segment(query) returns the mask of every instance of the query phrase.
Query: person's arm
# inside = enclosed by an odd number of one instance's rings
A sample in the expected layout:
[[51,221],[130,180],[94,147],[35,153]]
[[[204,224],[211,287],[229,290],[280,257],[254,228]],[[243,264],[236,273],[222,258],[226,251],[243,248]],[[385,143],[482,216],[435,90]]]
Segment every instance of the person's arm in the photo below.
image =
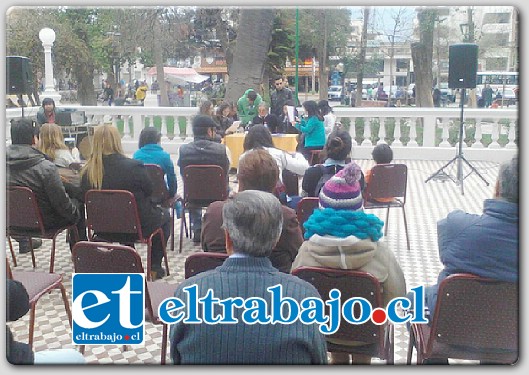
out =
[[174,165],[172,161],[169,156],[164,160],[165,171],[166,173],[169,195],[172,197],[176,194],[177,190],[177,180],[175,172]]
[[308,134],[314,131],[314,130],[318,124],[318,121],[316,117],[314,116],[312,116],[312,117],[305,121],[304,118],[301,122],[300,126],[300,130],[304,133]]
[[55,212],[65,218],[70,223],[76,223],[80,217],[80,213],[76,204],[68,196],[59,174],[55,166],[52,167],[43,176],[43,185],[49,201]]
[[309,167],[309,164],[306,158],[302,154],[297,152],[291,154],[287,152],[283,152],[284,159],[285,163],[284,169],[286,169],[298,175],[304,175],[306,171]]

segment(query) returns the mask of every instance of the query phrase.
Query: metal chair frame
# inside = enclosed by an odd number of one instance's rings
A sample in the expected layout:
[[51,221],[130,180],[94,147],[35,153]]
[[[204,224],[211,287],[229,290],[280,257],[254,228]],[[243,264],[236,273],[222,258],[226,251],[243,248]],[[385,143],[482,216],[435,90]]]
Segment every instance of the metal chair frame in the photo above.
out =
[[185,224],[185,212],[193,208],[204,208],[215,201],[225,201],[228,197],[228,182],[226,178],[225,171],[219,165],[189,165],[184,168],[182,177],[184,188],[180,234],[179,252],[182,253],[183,241],[183,228]]
[[[387,208],[384,235],[387,235],[390,207],[399,207],[402,209],[407,245],[407,249],[410,250],[410,245],[405,208],[407,189],[407,166],[404,164],[376,164],[371,170],[371,178],[369,183],[363,192],[364,202],[364,209],[374,209]],[[380,202],[375,200],[382,198],[387,198],[390,197],[394,198],[389,202]]]
[[33,267],[36,268],[36,261],[31,238],[52,239],[49,273],[54,273],[54,267],[57,237],[65,230],[71,229],[77,241],[79,240],[79,234],[75,224],[58,228],[45,229],[44,225],[43,216],[35,194],[29,187],[15,186],[7,186],[7,204],[8,208],[7,217],[7,233],[10,250],[13,260],[15,266],[17,266],[16,258],[11,239],[12,236],[24,237],[28,239],[29,243]]
[[[128,236],[132,236],[131,244],[137,242],[147,244],[147,280],[152,280],[152,266],[151,262],[152,242],[154,236],[160,236],[166,268],[166,274],[170,275],[166,246],[163,231],[161,227],[157,228],[147,238],[143,234],[140,219],[135,197],[132,193],[126,190],[101,190],[91,189],[85,193],[86,214],[87,216],[86,222],[89,241],[99,241],[104,240],[110,242],[121,242],[116,239],[115,235]],[[111,234],[108,239],[101,235],[102,233],[107,234]],[[122,241],[128,243],[130,241]]]
[[417,348],[417,364],[423,364],[425,360],[432,358],[478,360],[508,364],[513,364],[518,359],[518,347],[519,333],[518,284],[503,282],[463,273],[450,275],[440,283],[436,305],[431,320],[431,325],[423,324],[410,324],[407,364],[411,364],[413,348]]

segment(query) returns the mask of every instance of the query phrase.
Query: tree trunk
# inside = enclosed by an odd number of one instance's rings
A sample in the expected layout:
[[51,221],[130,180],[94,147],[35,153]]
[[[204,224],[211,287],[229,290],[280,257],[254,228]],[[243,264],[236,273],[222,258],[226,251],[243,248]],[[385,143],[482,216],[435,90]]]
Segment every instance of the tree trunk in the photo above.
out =
[[415,100],[417,107],[433,107],[432,91],[433,77],[432,67],[433,53],[434,29],[437,12],[433,9],[425,9],[418,12],[417,16],[419,23],[419,42],[411,44],[411,48],[412,58],[414,66],[416,79],[415,86],[416,91]]
[[93,78],[94,69],[92,64],[82,62],[84,64],[79,64],[73,67],[73,72],[76,78],[78,84],[77,91],[77,97],[80,105],[85,106],[93,106],[97,105],[97,98],[94,87]]
[[431,68],[431,58],[429,61],[427,48],[421,43],[411,43],[411,50],[416,78],[415,87],[415,99],[416,107],[433,107],[432,87],[433,75]]
[[361,47],[359,57],[358,71],[357,78],[357,84],[355,102],[355,107],[361,107],[362,105],[363,78],[364,74],[364,70],[366,54],[367,44],[367,31],[369,19],[370,12],[370,8],[367,6],[364,10],[363,28],[361,38]]
[[160,19],[155,11],[153,15],[152,23],[153,25],[153,38],[152,43],[153,55],[156,67],[157,80],[159,84],[160,92],[160,107],[169,107],[169,102],[165,78],[162,51],[161,40],[158,36],[162,35],[160,24]]
[[268,52],[272,38],[272,30],[274,15],[274,9],[241,9],[238,34],[233,56],[233,61],[230,71],[232,73],[226,86],[225,100],[236,102],[248,88],[253,88],[256,92],[261,93],[260,86],[262,82]]

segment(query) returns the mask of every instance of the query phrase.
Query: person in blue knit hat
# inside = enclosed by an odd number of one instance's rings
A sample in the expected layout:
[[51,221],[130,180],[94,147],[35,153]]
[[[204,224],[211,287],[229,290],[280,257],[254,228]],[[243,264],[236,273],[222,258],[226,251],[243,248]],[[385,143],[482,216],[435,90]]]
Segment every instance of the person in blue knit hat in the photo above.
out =
[[[378,217],[372,214],[366,214],[363,210],[363,200],[359,181],[362,175],[361,168],[354,162],[348,164],[334,176],[325,183],[319,195],[319,202],[320,208],[315,210],[304,224],[305,232],[304,236],[305,240],[300,248],[291,268],[293,269],[303,266],[313,266],[337,269],[348,269],[369,272],[381,282],[383,290],[383,307],[395,297],[404,297],[406,293],[406,285],[404,275],[394,255],[388,248],[385,242],[381,240],[383,233],[382,229],[384,224]],[[348,353],[331,353],[331,364],[348,364],[350,360]],[[354,364],[369,364],[372,359],[368,355],[355,355],[352,359]],[[361,346],[362,342],[355,341],[331,340],[337,344]]]

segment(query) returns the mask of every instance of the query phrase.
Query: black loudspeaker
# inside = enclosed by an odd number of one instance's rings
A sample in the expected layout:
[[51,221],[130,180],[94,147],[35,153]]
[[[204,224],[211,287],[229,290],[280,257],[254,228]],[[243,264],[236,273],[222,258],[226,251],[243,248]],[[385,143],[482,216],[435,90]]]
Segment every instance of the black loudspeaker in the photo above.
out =
[[448,84],[450,88],[475,88],[476,86],[478,62],[478,44],[462,43],[449,46],[449,71]]
[[25,94],[33,92],[33,77],[31,63],[27,57],[15,56],[6,56],[6,73],[7,77],[6,84],[6,92],[8,95],[19,94]]

